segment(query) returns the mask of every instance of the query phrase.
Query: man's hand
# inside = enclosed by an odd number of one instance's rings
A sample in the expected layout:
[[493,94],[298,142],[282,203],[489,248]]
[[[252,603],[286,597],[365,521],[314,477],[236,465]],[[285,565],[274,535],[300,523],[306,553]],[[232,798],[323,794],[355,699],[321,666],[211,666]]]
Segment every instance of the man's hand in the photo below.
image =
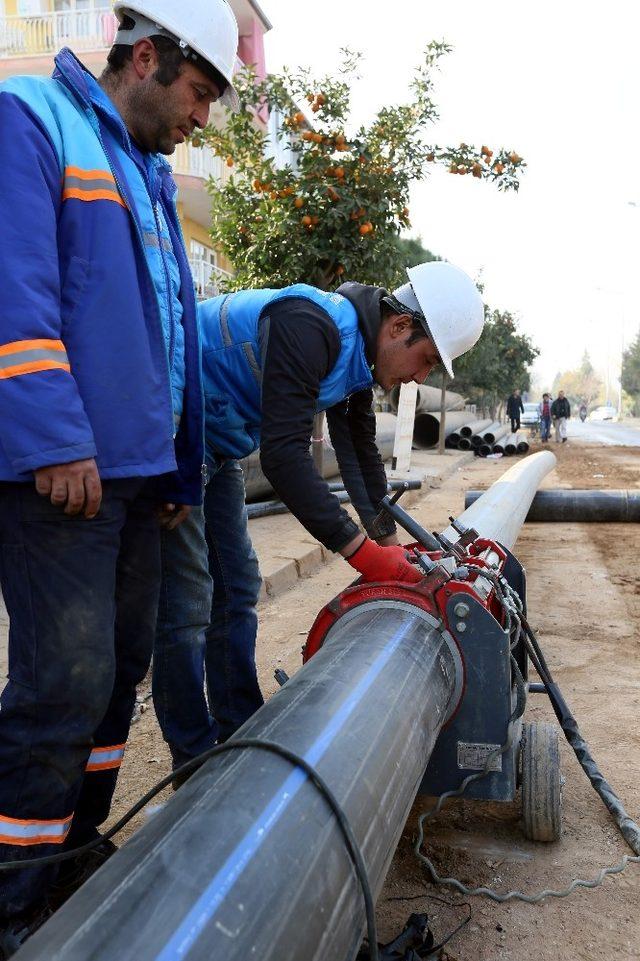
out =
[[192,509],[189,505],[178,505],[171,503],[164,503],[159,510],[159,516],[160,524],[168,530],[173,530],[179,526],[187,517]]
[[95,459],[91,458],[62,464],[44,467],[34,471],[36,488],[40,495],[49,497],[52,505],[64,507],[64,514],[76,515],[82,512],[87,519],[93,519],[99,511],[102,495],[101,483]]
[[352,567],[363,575],[364,580],[370,582],[386,582],[390,581],[416,583],[422,580],[424,575],[413,565],[408,560],[406,549],[401,546],[382,547],[370,539],[366,537],[352,555],[345,558]]
[[397,532],[395,532],[378,539],[377,537],[376,542],[378,545],[383,547],[396,546],[401,545],[398,537]]

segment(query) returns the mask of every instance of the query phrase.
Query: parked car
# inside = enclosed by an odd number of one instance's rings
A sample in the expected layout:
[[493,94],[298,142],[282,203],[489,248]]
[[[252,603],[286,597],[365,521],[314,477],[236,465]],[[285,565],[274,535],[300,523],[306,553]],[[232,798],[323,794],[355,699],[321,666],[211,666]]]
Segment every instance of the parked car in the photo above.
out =
[[539,421],[538,403],[526,402],[523,404],[524,410],[521,414],[520,422],[522,426],[530,426],[537,425]]
[[611,405],[605,405],[595,408],[589,415],[589,421],[618,421],[618,412],[616,408]]

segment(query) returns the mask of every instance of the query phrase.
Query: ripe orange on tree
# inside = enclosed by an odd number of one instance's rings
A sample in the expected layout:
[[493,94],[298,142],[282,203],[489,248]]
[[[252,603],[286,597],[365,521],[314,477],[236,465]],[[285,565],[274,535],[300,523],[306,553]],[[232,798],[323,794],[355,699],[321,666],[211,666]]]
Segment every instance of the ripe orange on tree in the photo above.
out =
[[294,206],[299,209],[303,206],[304,202],[303,198],[300,197],[296,197],[294,201]]

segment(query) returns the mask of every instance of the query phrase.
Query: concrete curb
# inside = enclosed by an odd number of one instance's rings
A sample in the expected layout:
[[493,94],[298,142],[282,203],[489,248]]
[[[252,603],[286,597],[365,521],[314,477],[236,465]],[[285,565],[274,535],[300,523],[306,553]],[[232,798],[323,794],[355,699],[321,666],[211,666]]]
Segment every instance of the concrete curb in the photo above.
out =
[[[259,518],[249,521],[249,529],[259,560],[263,581],[259,601],[270,601],[297,584],[300,579],[308,577],[324,564],[334,560],[336,556],[310,537],[291,515],[276,515],[268,518]],[[403,496],[402,503],[405,507],[413,506],[427,496],[433,487],[438,486],[465,464],[474,459],[474,451],[464,452],[449,452],[445,461],[434,461],[435,454],[419,457],[424,452],[415,452],[416,467],[424,477],[424,485],[421,490],[409,491]],[[421,466],[420,461],[429,459],[428,466]]]

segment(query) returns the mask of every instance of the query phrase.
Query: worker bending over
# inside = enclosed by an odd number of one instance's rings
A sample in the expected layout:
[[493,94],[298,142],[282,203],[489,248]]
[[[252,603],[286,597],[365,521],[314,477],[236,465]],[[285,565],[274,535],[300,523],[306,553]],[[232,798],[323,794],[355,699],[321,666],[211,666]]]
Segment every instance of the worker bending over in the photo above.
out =
[[[206,456],[209,475],[203,510],[195,509],[181,528],[163,533],[163,583],[154,656],[154,703],[176,766],[230,736],[262,703],[255,666],[256,604],[261,583],[257,559],[249,538],[243,478],[239,460],[260,447],[261,468],[277,494],[309,533],[370,581],[418,581],[421,575],[405,556],[391,518],[377,519],[388,482],[375,441],[376,421],[372,406],[374,382],[386,390],[403,383],[421,382],[439,361],[453,377],[452,361],[473,346],[481,334],[484,318],[483,303],[474,283],[463,271],[446,262],[432,262],[409,269],[409,282],[392,292],[351,282],[330,293],[300,283],[280,290],[253,290],[218,296],[198,306],[202,342]],[[342,507],[316,469],[308,447],[315,413],[326,411],[329,432],[345,486],[366,534]]]

